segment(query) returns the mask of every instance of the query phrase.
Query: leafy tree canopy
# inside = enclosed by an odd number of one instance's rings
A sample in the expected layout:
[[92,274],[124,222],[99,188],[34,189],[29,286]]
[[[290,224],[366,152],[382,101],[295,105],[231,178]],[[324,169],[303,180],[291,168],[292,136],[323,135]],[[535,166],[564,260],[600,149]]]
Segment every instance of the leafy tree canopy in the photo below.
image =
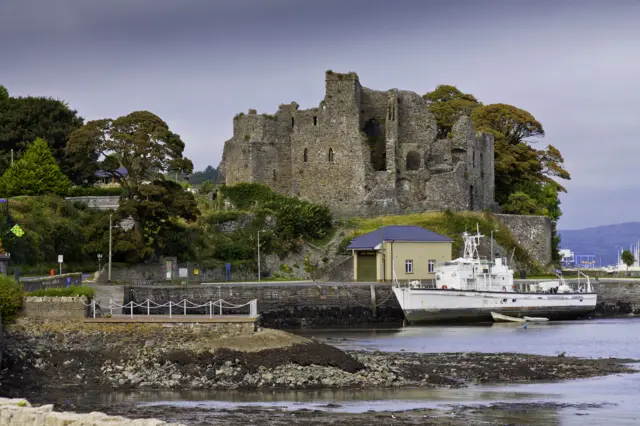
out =
[[1,176],[0,181],[0,193],[8,197],[23,195],[41,195],[50,194],[65,195],[70,191],[71,183],[67,177],[62,173],[46,142],[38,137],[28,148],[22,157]]
[[463,93],[454,86],[448,85],[440,85],[433,91],[428,93],[423,96],[431,112],[436,118],[439,139],[443,139],[447,137],[456,121],[462,116],[469,116],[474,109],[482,105],[473,95]]
[[215,168],[210,165],[205,168],[205,170],[201,171],[197,171],[192,174],[189,178],[189,183],[193,185],[199,185],[205,182],[213,182],[213,183],[217,182],[219,172],[218,168]]
[[65,156],[64,150],[69,134],[83,124],[83,119],[77,115],[77,111],[70,109],[66,103],[52,98],[40,97],[9,97],[6,89],[0,85],[0,172],[6,170],[10,164],[11,150],[14,149],[14,158],[19,158],[26,146],[37,138],[41,138],[47,141],[54,157],[64,173],[75,181],[71,164]]
[[129,199],[139,194],[140,188],[143,182],[152,180],[170,170],[174,170],[189,173],[194,169],[191,161],[183,156],[185,144],[178,135],[170,131],[168,125],[156,115],[147,111],[138,111],[118,118],[91,121],[71,134],[65,151],[75,163],[74,172],[82,173],[85,181],[90,182],[98,169],[105,169],[117,175],[117,167],[125,167],[127,174],[120,176],[121,183]]
[[130,217],[134,219],[135,225],[131,231],[122,230],[115,248],[126,261],[133,262],[158,258],[162,254],[176,254],[167,251],[176,235],[184,231],[183,221],[191,222],[197,219],[199,212],[195,198],[190,192],[185,191],[178,183],[162,179],[157,179],[149,183],[142,184],[139,188],[139,198],[123,200],[118,210],[119,217],[124,219]]

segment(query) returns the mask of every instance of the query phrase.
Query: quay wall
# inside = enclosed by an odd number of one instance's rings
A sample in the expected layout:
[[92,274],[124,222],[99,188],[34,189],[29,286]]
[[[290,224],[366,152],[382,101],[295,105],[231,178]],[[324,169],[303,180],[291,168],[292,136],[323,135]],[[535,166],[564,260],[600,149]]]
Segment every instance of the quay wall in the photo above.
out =
[[24,278],[20,279],[20,283],[26,293],[27,292],[51,288],[63,288],[71,285],[80,286],[82,285],[82,273],[70,273],[66,274],[42,277],[36,278]]
[[[161,305],[170,301],[176,303],[184,299],[197,304],[202,304],[220,299],[235,304],[243,304],[257,298],[258,311],[261,315],[260,324],[266,327],[284,329],[310,327],[308,328],[401,324],[404,316],[399,304],[389,284],[365,283],[340,283],[246,284],[231,283],[210,285],[204,284],[187,287],[173,286],[126,286],[124,293],[124,303],[134,302],[140,303],[148,299]],[[206,308],[188,309],[187,313],[200,314],[209,314]],[[135,308],[134,313],[146,313],[146,308]],[[163,308],[152,313],[168,313],[168,308]],[[248,313],[244,311],[222,311],[229,313]]]
[[88,305],[89,301],[86,297],[24,297],[23,304],[20,314],[21,317],[36,319],[56,320],[82,319],[86,316],[89,309]]

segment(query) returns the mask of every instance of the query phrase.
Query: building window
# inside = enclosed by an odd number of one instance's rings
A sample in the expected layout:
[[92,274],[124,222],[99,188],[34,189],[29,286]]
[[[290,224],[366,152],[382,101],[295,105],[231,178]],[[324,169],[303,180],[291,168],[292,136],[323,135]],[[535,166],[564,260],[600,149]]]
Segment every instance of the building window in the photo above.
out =
[[308,149],[305,148],[303,154],[303,160],[306,164],[308,161]]
[[430,273],[434,273],[435,271],[436,264],[436,260],[428,260],[428,272]]
[[406,260],[405,263],[405,272],[408,274],[412,274],[413,272],[413,260]]
[[313,119],[313,125],[316,126],[317,126],[317,116],[314,116]]
[[328,160],[329,162],[333,162],[334,160],[334,152],[331,147],[328,152]]

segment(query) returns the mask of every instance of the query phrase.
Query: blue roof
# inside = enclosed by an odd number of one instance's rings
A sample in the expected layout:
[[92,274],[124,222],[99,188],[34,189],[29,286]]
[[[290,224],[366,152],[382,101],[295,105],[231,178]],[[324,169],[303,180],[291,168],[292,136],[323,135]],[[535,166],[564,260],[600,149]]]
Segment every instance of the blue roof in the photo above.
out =
[[452,239],[423,228],[418,226],[386,226],[353,239],[347,249],[372,249],[380,244],[381,240],[387,241],[410,242],[452,242]]

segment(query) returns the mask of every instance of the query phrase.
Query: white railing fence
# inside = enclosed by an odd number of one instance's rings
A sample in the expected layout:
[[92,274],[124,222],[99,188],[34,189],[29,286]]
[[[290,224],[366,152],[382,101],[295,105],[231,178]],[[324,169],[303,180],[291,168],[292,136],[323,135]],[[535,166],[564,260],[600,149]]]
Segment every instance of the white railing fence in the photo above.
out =
[[173,317],[174,313],[178,315],[187,315],[188,309],[192,309],[205,308],[210,318],[223,315],[223,309],[237,309],[249,306],[249,317],[257,317],[258,313],[257,302],[256,298],[244,304],[233,304],[222,299],[207,302],[203,304],[198,304],[184,299],[178,302],[169,302],[162,304],[155,303],[149,299],[147,299],[139,304],[132,301],[123,305],[110,300],[106,307],[102,307],[93,300],[87,306],[91,306],[91,316],[96,319],[96,312],[98,308],[101,311],[108,310],[113,317],[113,309],[122,308],[124,313],[127,308],[130,312],[130,318],[134,317],[133,309],[138,307],[141,308],[146,308],[146,315],[151,315],[152,309],[169,308],[169,318]]

